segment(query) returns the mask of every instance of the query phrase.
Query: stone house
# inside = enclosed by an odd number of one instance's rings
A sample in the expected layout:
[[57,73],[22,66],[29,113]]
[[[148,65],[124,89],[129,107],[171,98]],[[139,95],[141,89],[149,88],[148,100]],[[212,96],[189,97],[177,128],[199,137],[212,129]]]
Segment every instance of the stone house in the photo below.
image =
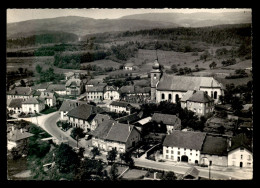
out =
[[173,130],[181,130],[181,120],[175,115],[168,114],[154,113],[152,117],[151,121],[153,121],[159,124],[162,123],[166,125],[167,130],[167,134],[171,134]]
[[119,153],[123,153],[135,147],[141,139],[140,133],[133,125],[129,124],[125,124],[117,123],[117,122],[113,120],[109,120],[101,123],[102,124],[93,131],[89,133],[93,136],[92,139],[92,145],[97,147],[101,150],[106,151],[106,152],[112,150],[112,148],[115,148]]
[[104,99],[107,100],[119,100],[120,98],[119,88],[114,86],[106,86],[105,88],[104,95]]
[[166,135],[166,136],[163,142],[163,157],[165,160],[174,161],[178,161],[187,162],[193,164],[199,164],[202,147],[207,133],[188,131],[183,132],[185,131],[174,130],[170,135]]
[[181,106],[182,108],[186,108],[189,110],[193,111],[196,115],[201,116],[205,116],[213,113],[214,107],[214,99],[213,99],[207,94],[203,91],[192,91],[190,90],[186,92],[186,93],[181,99]]
[[37,112],[38,113],[45,109],[45,107],[44,100],[40,98],[36,98],[32,97],[22,102],[22,111],[25,113],[33,113]]

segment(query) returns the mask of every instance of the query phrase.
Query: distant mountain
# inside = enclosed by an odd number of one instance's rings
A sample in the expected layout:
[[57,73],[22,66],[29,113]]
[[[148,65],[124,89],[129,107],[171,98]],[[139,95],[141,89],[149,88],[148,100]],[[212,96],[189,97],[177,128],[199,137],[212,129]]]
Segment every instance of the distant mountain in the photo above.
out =
[[61,17],[46,19],[38,19],[12,23],[7,24],[7,38],[14,38],[46,33],[50,32],[59,31],[76,34],[79,35],[83,35],[95,33],[101,33],[105,32],[135,30],[145,29],[160,28],[166,28],[175,27],[179,26],[170,22],[164,21],[166,22],[158,21],[144,20],[122,19],[95,19],[83,17],[71,16],[66,17]]
[[161,22],[170,22],[183,27],[200,27],[211,26],[227,24],[236,24],[247,23],[251,23],[252,16],[250,11],[245,11],[243,12],[234,12],[212,13],[200,12],[196,13],[152,13],[138,14],[121,17],[120,19],[124,20],[126,19],[145,20]]

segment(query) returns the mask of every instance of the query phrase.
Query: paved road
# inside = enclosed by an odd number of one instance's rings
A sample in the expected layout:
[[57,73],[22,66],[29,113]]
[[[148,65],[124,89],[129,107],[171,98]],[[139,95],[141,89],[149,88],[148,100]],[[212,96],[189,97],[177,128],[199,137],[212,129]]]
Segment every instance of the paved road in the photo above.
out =
[[[180,174],[184,174],[191,166],[192,165],[181,165],[171,164],[164,162],[157,162],[145,159],[143,159],[135,158],[135,165],[138,166],[142,167],[153,168],[161,170],[166,170],[173,171]],[[251,179],[250,173],[245,173],[230,171],[231,172],[221,171],[211,169],[210,174],[210,178],[212,179],[225,180],[229,180],[231,176],[232,179]],[[209,168],[195,167],[200,171],[199,174],[200,177],[209,178]]]

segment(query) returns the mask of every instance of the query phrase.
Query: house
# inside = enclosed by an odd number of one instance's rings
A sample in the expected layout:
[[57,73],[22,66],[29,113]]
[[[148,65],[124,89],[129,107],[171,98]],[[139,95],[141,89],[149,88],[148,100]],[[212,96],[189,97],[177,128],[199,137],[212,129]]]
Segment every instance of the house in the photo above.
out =
[[37,112],[38,113],[42,111],[42,110],[46,108],[45,107],[44,100],[43,99],[31,97],[26,100],[22,102],[22,111],[25,113],[33,113]]
[[92,131],[96,129],[102,122],[110,120],[111,118],[109,115],[105,114],[96,114],[96,115],[91,122],[90,127],[91,125],[90,130]]
[[104,95],[104,99],[107,100],[119,100],[120,98],[119,88],[114,86],[106,86],[105,88]]
[[88,104],[82,104],[80,105],[79,105],[67,113],[68,121],[72,126],[81,128],[86,132],[90,131],[91,127],[91,122],[94,118],[96,115],[96,114],[104,112],[100,107],[93,106]]
[[96,102],[100,102],[104,100],[104,91],[105,85],[97,85],[99,86],[95,86],[87,87],[86,94],[87,99],[88,101],[92,101],[98,103]]
[[50,107],[56,106],[56,102],[57,98],[58,97],[56,93],[46,91],[42,91],[44,92],[41,92],[40,98],[44,99],[46,105],[48,105]]
[[198,164],[200,160],[200,158],[202,147],[207,133],[189,131],[185,131],[173,130],[171,134],[166,136],[163,142],[163,158],[166,160],[187,162],[193,164]]
[[66,88],[64,84],[50,84],[47,89],[48,92],[53,92],[54,93],[55,92],[59,95],[66,95]]
[[201,116],[205,116],[213,113],[214,107],[214,99],[211,98],[206,92],[202,91],[198,90],[200,91],[193,90],[195,91],[188,90],[185,94],[181,99],[181,106],[182,108],[186,108],[191,111],[195,112],[196,115]]
[[10,103],[9,103],[8,107],[7,107],[10,112],[19,113],[23,112],[22,111],[22,103],[24,100],[25,99],[17,98],[15,99],[11,99]]
[[193,167],[192,167],[190,168],[189,168],[183,176],[183,180],[198,180],[199,178],[198,174],[199,176],[199,170],[197,168]]
[[38,91],[44,91],[48,88],[51,83],[52,82],[46,82],[44,83],[43,83],[32,86],[32,89]]
[[34,90],[33,95],[32,93],[32,97],[37,98],[39,98],[40,97],[42,92],[37,90]]
[[28,132],[25,132],[24,129],[19,129],[21,130],[16,129],[15,130],[13,126],[12,125],[12,130],[8,133],[7,134],[7,146],[8,150],[10,150],[15,147],[18,147],[26,143],[29,137],[33,136],[34,135]]
[[85,88],[87,92],[88,87],[99,86],[97,85],[102,85],[106,86],[106,83],[103,83],[103,80],[99,79],[92,79],[86,82],[88,83],[85,84]]
[[201,152],[200,159],[200,164],[208,165],[212,166],[212,165],[216,166],[220,166],[227,167],[228,165],[228,154],[227,150],[228,146],[228,139],[220,136],[215,136],[207,135],[204,142]]
[[108,106],[108,107],[111,112],[121,113],[126,112],[127,114],[131,114],[132,111],[134,107],[130,104],[125,102],[119,101],[112,101]]
[[163,74],[161,67],[157,60],[155,60],[152,71],[150,72],[151,74],[151,99],[152,101],[156,101],[158,103],[166,100],[175,103],[181,99],[185,94],[188,90],[199,90],[204,91],[210,96],[214,99],[214,103],[219,103],[219,97],[224,94],[223,88],[222,84],[212,77],[205,77],[183,76],[179,76],[173,75]]
[[64,100],[59,110],[60,114],[60,120],[64,121],[68,120],[67,113],[78,106],[82,104],[86,104],[86,102],[73,100]]
[[134,67],[133,69],[134,65],[133,63],[126,63],[124,66],[124,70],[134,70]]
[[228,147],[228,166],[244,168],[252,168],[253,166],[253,159],[252,146],[252,142],[251,140],[247,138],[245,134],[238,134],[231,139],[231,145],[229,149]]
[[149,123],[150,122],[151,122],[152,117],[148,117],[144,118],[134,123],[133,123],[138,130],[141,131],[142,131],[143,126]]
[[167,130],[167,134],[171,134],[173,130],[180,130],[181,128],[181,120],[175,115],[168,114],[154,113],[151,120],[152,121],[157,123],[160,124],[162,123],[166,125]]
[[73,72],[68,72],[64,73],[64,75],[66,80],[74,79],[78,79],[79,77],[79,73]]
[[134,148],[141,139],[140,133],[134,126],[130,124],[124,124],[115,122],[117,121],[112,120],[108,120],[101,123],[94,131],[93,131],[89,133],[93,136],[92,139],[92,145],[97,147],[101,150],[106,151],[106,152],[112,150],[112,148],[115,148],[119,153],[123,153],[130,150],[130,149]]
[[70,95],[77,96],[81,94],[83,90],[83,84],[80,79],[76,79],[72,78],[73,79],[69,79],[66,83],[65,85],[66,89],[66,95]]
[[27,99],[31,97],[34,92],[30,87],[16,87],[12,90],[6,92],[8,100],[9,99],[18,98],[22,98]]
[[140,115],[136,112],[135,113],[124,116],[116,119],[115,120],[120,123],[126,123],[130,124],[129,123],[131,124],[141,119]]

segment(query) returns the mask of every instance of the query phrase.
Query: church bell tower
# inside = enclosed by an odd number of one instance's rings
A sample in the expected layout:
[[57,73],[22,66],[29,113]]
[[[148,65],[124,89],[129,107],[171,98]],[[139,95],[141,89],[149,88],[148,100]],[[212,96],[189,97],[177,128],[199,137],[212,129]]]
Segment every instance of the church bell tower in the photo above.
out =
[[151,67],[153,68],[151,72],[149,73],[151,73],[150,78],[151,76],[151,99],[152,101],[156,101],[156,87],[158,83],[159,82],[162,75],[161,67],[158,61],[158,56],[157,59],[155,61],[153,66]]

